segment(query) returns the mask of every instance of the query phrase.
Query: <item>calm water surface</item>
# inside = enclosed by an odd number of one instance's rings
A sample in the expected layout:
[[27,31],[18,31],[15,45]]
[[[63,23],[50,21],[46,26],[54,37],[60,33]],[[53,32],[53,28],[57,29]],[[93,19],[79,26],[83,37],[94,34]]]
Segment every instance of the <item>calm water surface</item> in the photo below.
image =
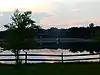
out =
[[[80,52],[74,53],[70,52],[69,50],[59,49],[56,50],[52,49],[53,50],[49,49],[40,49],[36,50],[31,50],[27,51],[29,55],[30,53],[33,54],[52,54],[56,55],[57,54],[61,54],[63,52],[64,55],[68,55],[79,54],[89,54],[89,52],[85,51],[81,53]],[[28,56],[29,59],[62,59],[59,57],[45,56],[44,56]],[[87,58],[93,58],[94,57],[95,58],[100,56],[97,55],[92,55],[88,56],[76,56],[68,57],[64,57],[64,59],[74,59],[85,58],[89,57]],[[3,59],[9,58],[7,59],[11,58],[9,59],[13,58],[12,59],[16,58],[13,56],[8,56],[10,57],[5,56],[1,56],[0,59],[4,58]],[[4,51],[1,53],[0,54],[14,54],[12,52],[8,51]],[[43,62],[45,61],[32,61],[28,61],[28,63],[38,63]],[[5,61],[7,62],[1,61],[3,63],[12,63],[12,64],[16,62],[13,61]],[[44,62],[50,63],[54,63],[56,61],[46,61]],[[87,60],[90,61],[100,61],[97,59],[95,60]],[[20,55],[21,54],[24,54],[26,52],[21,51]],[[26,58],[24,56],[20,56],[20,58]],[[83,61],[83,60],[82,59],[82,61]],[[85,60],[84,59],[84,61],[85,61]],[[24,61],[23,62],[24,64]]]

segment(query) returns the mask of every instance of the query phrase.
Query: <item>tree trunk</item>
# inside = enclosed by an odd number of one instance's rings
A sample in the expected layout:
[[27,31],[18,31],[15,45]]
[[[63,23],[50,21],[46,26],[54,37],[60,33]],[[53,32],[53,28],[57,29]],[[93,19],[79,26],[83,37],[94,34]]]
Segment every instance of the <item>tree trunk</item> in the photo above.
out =
[[94,51],[90,51],[90,54],[94,54]]
[[15,50],[15,53],[16,65],[20,64],[19,63],[19,50]]
[[16,63],[15,64],[15,68],[17,69],[21,68],[22,61],[21,63],[19,55],[20,51],[21,50],[16,49],[14,53],[15,53],[15,59]]

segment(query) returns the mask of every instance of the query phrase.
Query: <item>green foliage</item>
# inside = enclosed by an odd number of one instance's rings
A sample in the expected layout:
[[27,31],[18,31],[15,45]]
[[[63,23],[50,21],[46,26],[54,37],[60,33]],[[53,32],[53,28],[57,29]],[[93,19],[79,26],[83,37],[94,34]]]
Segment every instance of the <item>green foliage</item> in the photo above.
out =
[[0,74],[3,75],[99,75],[100,74],[99,70],[100,72],[100,64],[98,63],[94,63],[90,62],[92,63],[86,62],[88,63],[81,63],[83,62],[78,63],[72,62],[74,63],[68,63],[70,64],[66,63],[64,64],[60,63],[50,64],[52,63],[48,64],[50,63],[45,64],[44,62],[44,64],[42,63],[38,64],[40,63],[36,64],[22,65],[22,68],[18,69],[15,69],[12,64],[11,66],[9,65],[7,65],[3,64],[5,65],[0,65]]
[[94,26],[94,23],[90,23],[89,26],[91,28],[95,27]]
[[94,33],[93,38],[95,40],[100,41],[100,31],[98,31]]
[[22,13],[17,10],[16,10],[11,18],[12,19],[12,23],[10,23],[6,25],[3,26],[7,28],[6,32],[7,31],[6,35],[2,43],[1,42],[1,47],[5,49],[3,50],[11,50],[14,54],[15,52],[15,56],[17,56],[17,60],[19,58],[18,55],[19,54],[21,49],[24,49],[22,50],[27,49],[31,49],[35,47],[36,46],[35,35],[38,30],[39,28],[40,30],[40,26],[39,26],[34,23],[36,22],[32,20],[31,17],[32,12],[31,11],[27,11]]
[[27,46],[32,44],[34,46],[35,45],[35,41],[34,38],[37,30],[40,29],[40,26],[36,25],[35,22],[36,21],[34,21],[30,18],[32,13],[31,11],[28,11],[21,13],[17,10],[16,10],[13,15],[12,18],[12,23],[10,23],[6,25],[3,26],[6,27],[8,32],[7,33],[5,40],[3,46],[2,44],[3,48],[9,49],[8,50],[15,49],[22,50],[20,49],[30,48]]

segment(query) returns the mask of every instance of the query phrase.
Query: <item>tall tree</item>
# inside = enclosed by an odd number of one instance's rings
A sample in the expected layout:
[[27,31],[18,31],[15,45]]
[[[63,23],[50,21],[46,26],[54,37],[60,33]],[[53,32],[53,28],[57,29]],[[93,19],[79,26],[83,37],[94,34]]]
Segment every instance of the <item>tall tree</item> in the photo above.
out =
[[91,28],[95,27],[94,26],[94,23],[90,23],[89,26]]
[[2,42],[1,46],[4,50],[8,50],[12,51],[15,55],[16,60],[16,64],[18,64],[20,62],[19,59],[19,54],[22,49],[25,50],[23,49],[27,49],[34,48],[34,47],[36,44],[36,42],[34,38],[35,38],[36,31],[41,28],[41,27],[35,24],[35,21],[32,20],[31,17],[32,12],[31,11],[27,11],[22,13],[17,9],[13,14],[11,18],[12,19],[12,23],[10,23],[6,25],[3,26],[7,28],[7,32],[6,37],[5,37],[3,42]]

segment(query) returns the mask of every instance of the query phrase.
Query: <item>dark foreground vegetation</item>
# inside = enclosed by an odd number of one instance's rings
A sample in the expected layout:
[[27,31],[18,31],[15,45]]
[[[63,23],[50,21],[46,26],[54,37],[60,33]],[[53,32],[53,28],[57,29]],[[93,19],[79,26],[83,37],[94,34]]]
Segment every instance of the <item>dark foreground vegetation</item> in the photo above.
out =
[[87,62],[89,63],[83,62],[85,63],[80,62],[82,63],[69,63],[65,64],[67,63],[63,64],[58,63],[52,64],[48,64],[44,63],[38,64],[30,64],[24,65],[26,64],[21,65],[19,69],[14,68],[14,65],[1,64],[0,67],[0,75],[99,75],[100,74],[99,70],[100,72],[100,63],[96,63],[90,62],[91,63]]

